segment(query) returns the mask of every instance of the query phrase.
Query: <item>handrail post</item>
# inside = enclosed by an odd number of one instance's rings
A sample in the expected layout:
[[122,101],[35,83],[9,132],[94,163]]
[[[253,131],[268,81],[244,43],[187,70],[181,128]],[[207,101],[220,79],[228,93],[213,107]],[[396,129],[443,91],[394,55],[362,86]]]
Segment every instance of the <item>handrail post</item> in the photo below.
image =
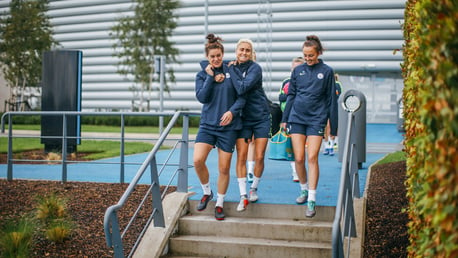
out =
[[12,166],[13,166],[12,161],[13,157],[12,146],[12,130],[13,126],[12,119],[12,115],[10,114],[8,114],[8,127],[9,125],[8,132],[8,144],[7,163],[7,179],[8,181],[12,181],[13,177],[13,173]]
[[63,120],[63,125],[62,144],[62,182],[65,183],[67,182],[67,118],[65,113],[63,113],[62,122]]
[[120,183],[124,183],[125,179],[125,136],[125,127],[124,114],[121,114],[121,130],[120,149]]
[[186,193],[188,189],[188,158],[189,136],[189,116],[190,115],[187,114],[183,115],[183,122],[182,139],[180,151],[180,159],[178,179],[177,188],[177,192],[181,192]]
[[[153,215],[153,222],[155,227],[165,227],[165,223],[162,203],[158,173],[157,167],[156,156],[154,156],[150,163],[151,180],[152,186],[151,190],[152,198],[152,205],[154,214]],[[157,212],[154,211],[156,210]]]
[[117,215],[117,211],[114,210],[110,217],[111,227],[112,230],[111,235],[111,239],[114,252],[114,257],[117,258],[124,258],[123,244],[122,242],[119,224]]

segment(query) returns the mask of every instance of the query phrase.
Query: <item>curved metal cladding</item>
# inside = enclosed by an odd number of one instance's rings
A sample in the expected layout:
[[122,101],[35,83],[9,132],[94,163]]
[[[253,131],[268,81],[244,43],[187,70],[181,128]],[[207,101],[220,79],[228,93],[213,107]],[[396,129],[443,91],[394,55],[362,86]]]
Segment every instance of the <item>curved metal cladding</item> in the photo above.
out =
[[[401,27],[404,17],[405,0],[341,1],[299,1],[277,0],[267,1],[217,0],[181,0],[181,7],[175,11],[179,17],[172,39],[180,51],[179,64],[167,64],[176,71],[176,83],[171,86],[171,92],[164,95],[164,110],[186,109],[199,111],[200,105],[194,98],[194,77],[199,68],[198,61],[204,58],[203,45],[206,32],[211,32],[219,35],[224,39],[226,59],[233,59],[237,40],[241,38],[251,38],[255,43],[258,62],[263,66],[265,82],[264,87],[269,97],[276,102],[281,81],[288,76],[292,58],[301,55],[301,47],[306,35],[315,34],[320,37],[326,50],[321,58],[343,76],[344,88],[350,86],[351,79],[362,80],[361,77],[367,77],[367,87],[372,88],[378,78],[401,78],[400,64],[402,60],[402,53],[393,50],[402,49],[403,39]],[[116,58],[112,57],[113,51],[111,47],[114,42],[109,38],[110,29],[121,16],[132,15],[132,0],[73,0],[61,1],[51,0],[49,13],[55,32],[55,37],[65,49],[75,49],[82,50],[84,54],[83,64],[82,101],[83,110],[110,110],[114,109],[131,110],[133,100],[139,99],[131,89],[133,85],[130,80],[116,73]],[[153,91],[150,97],[152,110],[159,110],[159,98],[158,91]],[[9,0],[0,3],[0,10],[7,10]],[[400,91],[398,85],[395,91]],[[373,107],[368,105],[369,111]]]

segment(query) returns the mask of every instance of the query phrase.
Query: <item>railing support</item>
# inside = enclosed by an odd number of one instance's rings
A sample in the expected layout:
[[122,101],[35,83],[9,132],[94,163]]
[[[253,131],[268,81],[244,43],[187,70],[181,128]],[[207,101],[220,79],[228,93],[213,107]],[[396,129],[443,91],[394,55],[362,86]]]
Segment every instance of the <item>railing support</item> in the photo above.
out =
[[[12,115],[10,114],[8,114],[8,144],[7,163],[7,179],[8,181],[12,181],[13,177],[12,162],[13,157],[12,146],[12,136],[13,124],[11,118],[12,120]],[[4,128],[1,129],[4,130]]]
[[188,164],[189,130],[189,116],[185,115],[183,117],[183,123],[182,140],[180,152],[180,157],[179,170],[177,188],[177,192],[187,192],[188,188]]
[[61,150],[62,156],[62,182],[65,183],[67,182],[67,118],[65,114],[63,114],[63,120],[62,118],[63,124],[62,143],[62,152]]
[[152,188],[151,189],[152,198],[153,216],[153,222],[155,227],[165,227],[165,222],[163,213],[163,209],[161,196],[159,179],[158,174],[156,159],[155,155],[150,163],[151,179]]

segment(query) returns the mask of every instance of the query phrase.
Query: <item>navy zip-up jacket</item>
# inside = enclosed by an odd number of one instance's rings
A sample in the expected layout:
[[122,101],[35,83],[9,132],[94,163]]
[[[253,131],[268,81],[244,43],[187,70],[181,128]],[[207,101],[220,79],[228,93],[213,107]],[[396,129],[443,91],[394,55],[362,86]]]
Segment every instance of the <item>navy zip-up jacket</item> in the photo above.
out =
[[[226,64],[224,64],[219,68],[214,70],[215,74],[223,73],[225,75],[225,79],[223,82],[219,83],[215,81],[213,76],[208,75],[205,70],[209,62],[205,60],[200,63],[202,70],[197,73],[195,84],[196,97],[199,102],[203,104],[200,122],[201,127],[219,131],[228,130],[238,130],[242,128],[241,112],[246,102],[244,97],[238,95],[230,79],[230,75]],[[233,115],[231,123],[225,126],[220,126],[220,119],[226,111],[231,111]]]
[[334,72],[332,68],[325,64],[320,58],[317,64],[310,66],[306,64],[299,65],[292,71],[287,100],[285,109],[283,115],[282,122],[295,123],[307,125],[319,126],[325,128],[328,119],[330,119],[331,135],[337,135],[338,118],[337,99]]
[[246,99],[246,103],[242,113],[243,120],[252,121],[260,121],[268,119],[270,114],[269,102],[262,86],[262,69],[260,65],[252,61],[230,66],[229,69],[231,79],[239,95],[244,95]]

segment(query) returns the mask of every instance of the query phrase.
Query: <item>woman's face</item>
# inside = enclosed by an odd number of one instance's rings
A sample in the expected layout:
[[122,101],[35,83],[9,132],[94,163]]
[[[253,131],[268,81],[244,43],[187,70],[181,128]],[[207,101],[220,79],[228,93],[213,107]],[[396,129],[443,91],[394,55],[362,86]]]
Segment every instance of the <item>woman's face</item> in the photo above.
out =
[[303,53],[305,61],[309,66],[319,63],[318,58],[319,55],[315,47],[311,46],[310,47],[306,46],[303,49]]
[[213,68],[218,68],[222,66],[223,60],[223,54],[222,50],[218,48],[219,49],[210,49],[208,53],[207,58],[210,64]]
[[245,42],[243,42],[239,44],[236,50],[236,54],[237,62],[239,63],[243,63],[248,61],[251,60],[252,56],[252,49],[250,44]]

